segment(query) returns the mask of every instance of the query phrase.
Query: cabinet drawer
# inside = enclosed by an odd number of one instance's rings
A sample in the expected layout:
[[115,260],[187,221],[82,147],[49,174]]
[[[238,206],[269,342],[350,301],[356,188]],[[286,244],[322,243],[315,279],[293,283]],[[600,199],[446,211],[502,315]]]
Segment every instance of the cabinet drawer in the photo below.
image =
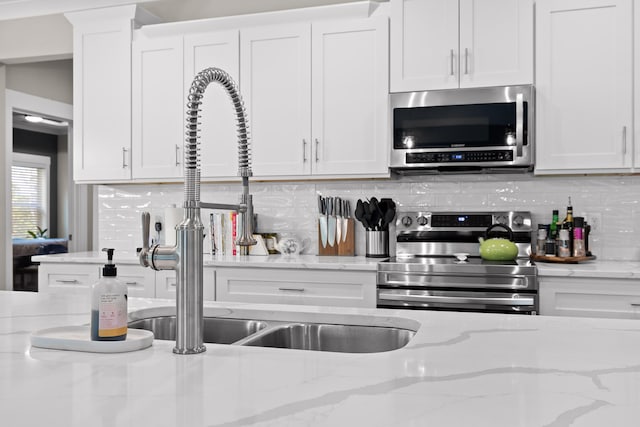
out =
[[79,293],[90,292],[91,285],[98,280],[98,266],[92,265],[77,265],[73,264],[59,265],[46,265],[41,264],[39,267],[38,279],[39,285],[39,291],[45,293],[50,292]]
[[216,296],[218,301],[312,305],[340,306],[351,307],[375,307],[375,272],[334,271],[312,270],[256,269],[231,269],[219,268],[216,273]]
[[631,279],[582,278],[578,277],[566,278],[540,277],[540,313],[544,315],[576,316],[610,318],[640,318],[640,281]]
[[[155,298],[176,299],[176,272],[165,270],[156,272],[155,293]],[[211,301],[215,300],[215,271],[211,268],[204,268],[203,273],[203,299]]]
[[126,284],[128,296],[133,297],[155,297],[155,271],[149,268],[145,268],[140,266],[124,265],[118,265],[117,278]]

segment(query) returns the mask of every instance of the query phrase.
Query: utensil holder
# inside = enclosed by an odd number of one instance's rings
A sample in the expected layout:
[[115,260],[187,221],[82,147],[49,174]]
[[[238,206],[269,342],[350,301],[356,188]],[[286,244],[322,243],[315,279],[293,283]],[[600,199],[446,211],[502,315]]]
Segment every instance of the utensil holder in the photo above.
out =
[[379,258],[385,258],[389,256],[389,235],[388,231],[366,231],[366,252],[365,250],[366,257]]

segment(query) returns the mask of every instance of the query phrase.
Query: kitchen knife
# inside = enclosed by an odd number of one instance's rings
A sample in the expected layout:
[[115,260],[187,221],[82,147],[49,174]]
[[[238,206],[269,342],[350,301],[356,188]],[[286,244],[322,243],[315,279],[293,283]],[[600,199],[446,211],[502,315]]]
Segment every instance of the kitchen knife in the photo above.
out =
[[341,241],[342,233],[342,222],[343,224],[342,215],[342,202],[341,198],[337,197],[335,198],[336,222],[337,222],[336,227],[336,242],[338,245]]
[[328,203],[328,214],[327,218],[328,224],[327,231],[328,235],[327,236],[327,242],[329,246],[334,246],[335,242],[336,228],[335,203],[334,199],[331,197],[327,199]]
[[327,223],[326,208],[325,204],[326,202],[323,197],[319,195],[318,197],[319,217],[319,222],[321,243],[323,248],[325,248],[327,244]]
[[342,242],[346,241],[347,232],[348,228],[348,220],[350,217],[350,203],[348,200],[344,200],[346,201],[343,201],[342,214],[343,218],[342,219]]

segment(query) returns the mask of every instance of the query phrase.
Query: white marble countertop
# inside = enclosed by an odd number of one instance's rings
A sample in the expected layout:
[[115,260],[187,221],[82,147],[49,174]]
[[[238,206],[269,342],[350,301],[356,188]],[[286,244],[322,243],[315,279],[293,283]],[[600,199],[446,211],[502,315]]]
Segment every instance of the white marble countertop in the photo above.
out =
[[[305,255],[290,257],[280,255],[233,257],[213,257],[205,254],[204,259],[205,266],[223,267],[253,267],[315,269],[339,269],[372,271],[376,270],[379,259],[360,256],[348,257]],[[588,262],[576,264],[536,263],[539,276],[588,277],[615,278],[640,278],[640,262],[626,261],[593,260]],[[107,256],[101,252],[77,252],[64,254],[42,255],[31,257],[35,262],[60,263],[93,263],[102,264]],[[116,252],[113,259],[116,264],[135,264],[139,262],[136,253]]]
[[[326,269],[375,271],[380,258],[369,258],[362,256],[323,256],[309,255],[287,256],[280,255],[258,256],[237,256],[213,257],[205,253],[204,258],[204,266],[223,267],[238,267],[236,266],[263,268],[314,269]],[[31,260],[35,262],[56,263],[90,263],[103,264],[106,260],[106,254],[102,252],[77,252],[71,253],[33,256]],[[114,264],[139,264],[138,256],[133,252],[114,252]]]
[[[570,426],[574,427],[637,426],[640,414],[640,322],[632,320],[589,319],[446,312],[377,310],[207,303],[206,309],[229,313],[235,310],[265,310],[272,313],[312,312],[311,317],[329,313],[334,315],[379,316],[391,322],[401,317],[422,323],[412,342],[400,350],[371,354],[352,354],[208,344],[205,354],[178,357],[172,353],[173,342],[155,340],[151,348],[129,353],[98,354],[30,348],[30,333],[39,329],[88,323],[90,302],[82,297],[3,291],[0,298],[0,413],[5,424],[15,426],[226,426],[452,426],[497,427]],[[168,304],[168,301],[131,299],[130,310]]]

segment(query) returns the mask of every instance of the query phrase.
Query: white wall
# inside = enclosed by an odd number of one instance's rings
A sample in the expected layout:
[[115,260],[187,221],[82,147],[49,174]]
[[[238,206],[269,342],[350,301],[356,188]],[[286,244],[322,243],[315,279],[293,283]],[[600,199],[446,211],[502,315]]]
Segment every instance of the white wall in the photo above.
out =
[[[351,200],[353,208],[358,198],[373,197],[391,197],[401,206],[423,207],[432,210],[530,210],[536,223],[549,223],[553,209],[559,209],[561,219],[566,211],[567,199],[571,195],[575,216],[600,217],[599,229],[593,231],[591,241],[592,251],[599,259],[640,260],[640,176],[554,177],[534,177],[530,175],[443,175],[422,177],[406,177],[390,180],[362,181],[266,183],[251,183],[260,232],[292,232],[303,238],[309,238],[314,242],[310,253],[317,253],[317,193]],[[133,251],[141,245],[140,214],[146,210],[152,212],[152,231],[154,220],[163,218],[163,209],[173,202],[180,206],[183,199],[182,184],[165,185],[134,185],[100,186],[98,190],[98,209],[97,214],[99,247],[112,247],[122,251]],[[201,200],[209,202],[237,203],[239,185],[203,184]],[[364,255],[364,229],[357,223],[356,230],[356,250],[358,255]],[[203,223],[209,215],[204,212]]]
[[12,63],[55,60],[71,58],[73,49],[72,28],[71,24],[61,14],[0,21],[0,62],[7,63]]
[[73,62],[69,58],[68,60],[46,61],[42,62],[18,64],[7,65],[6,87],[13,90],[69,104],[73,104]]

